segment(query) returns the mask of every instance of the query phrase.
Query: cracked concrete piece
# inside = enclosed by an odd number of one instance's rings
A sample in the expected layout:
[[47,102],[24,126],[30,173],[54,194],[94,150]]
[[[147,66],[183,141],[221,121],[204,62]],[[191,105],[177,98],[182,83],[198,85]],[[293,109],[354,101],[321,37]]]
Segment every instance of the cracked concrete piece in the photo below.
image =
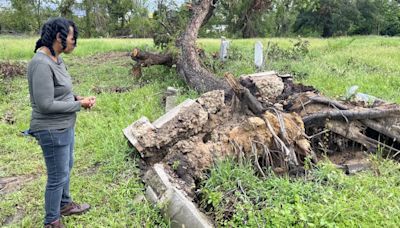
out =
[[159,149],[165,146],[176,142],[177,141],[187,138],[200,132],[208,120],[208,113],[204,110],[200,104],[193,100],[188,99],[152,123],[144,116],[123,130],[125,135],[131,143],[141,153],[142,157],[150,157],[155,156],[160,153]]
[[204,94],[197,99],[197,101],[208,113],[213,114],[217,113],[225,104],[224,103],[225,99],[223,90],[214,90]]
[[191,106],[195,103],[195,101],[191,99],[188,99],[186,100],[177,106],[172,109],[168,112],[155,121],[153,124],[156,128],[160,128],[167,123],[171,121],[178,116],[182,109],[185,109]]
[[173,191],[169,200],[169,203],[167,207],[166,212],[171,218],[171,227],[179,227],[179,228],[183,227],[200,228],[213,227],[204,214],[199,211],[194,204],[185,197],[179,189],[173,188]]
[[194,204],[178,189],[171,183],[170,179],[171,177],[166,173],[162,164],[157,163],[145,174],[144,179],[147,186],[146,189],[146,195],[149,201],[156,205],[160,205],[165,217],[171,221],[171,227],[181,228],[183,227],[204,228],[213,227],[212,223],[207,218],[204,214],[200,212]]
[[[154,142],[152,142],[155,137],[155,128],[150,122],[147,117],[142,117],[123,130],[123,132],[126,137],[129,141],[139,152],[143,151],[145,147],[147,147],[153,143]],[[147,137],[142,137],[145,136]]]
[[259,92],[261,97],[270,99],[274,99],[280,95],[281,95],[284,89],[284,84],[282,78],[278,76],[276,72],[272,71],[268,71],[270,72],[263,72],[249,75],[241,76],[240,79],[241,80],[248,78],[254,83],[257,88]]
[[162,164],[158,163],[154,165],[153,166],[150,170],[146,172],[143,178],[143,179],[145,183],[151,183],[149,185],[155,193],[157,197],[158,198],[159,198],[170,188],[172,188],[172,184],[169,180],[169,175],[165,172]]

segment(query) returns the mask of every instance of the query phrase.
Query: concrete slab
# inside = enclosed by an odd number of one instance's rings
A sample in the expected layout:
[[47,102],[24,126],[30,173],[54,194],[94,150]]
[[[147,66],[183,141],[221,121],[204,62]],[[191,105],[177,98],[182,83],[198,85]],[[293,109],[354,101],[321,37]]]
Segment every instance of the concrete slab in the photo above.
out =
[[195,103],[195,101],[191,99],[186,99],[186,100],[177,106],[172,109],[164,115],[162,116],[154,122],[153,121],[153,125],[157,128],[160,128],[165,124],[173,119],[180,113],[181,109],[187,108],[191,106]]
[[[142,117],[123,130],[123,132],[125,136],[134,147],[140,152],[144,150],[148,143],[142,140],[140,140],[142,135],[146,135],[148,137],[147,138],[154,135],[155,128],[150,122],[147,117]],[[152,141],[150,138],[150,142]]]
[[249,80],[253,83],[254,83],[258,90],[258,91],[263,98],[274,99],[277,97],[281,94],[282,94],[284,88],[284,84],[282,78],[277,75],[277,73],[273,71],[268,71],[270,72],[263,72],[255,74],[241,76],[239,80]]
[[180,140],[187,138],[201,131],[208,121],[208,114],[206,110],[204,110],[200,104],[193,100],[189,99],[186,100],[152,123],[144,116],[123,130],[124,134],[135,148],[141,153],[142,157],[149,157],[156,156],[160,153],[159,149],[167,145],[175,143]]
[[144,180],[147,186],[146,189],[146,196],[149,201],[156,205],[161,206],[164,216],[171,221],[171,227],[176,228],[188,227],[193,228],[208,228],[213,226],[209,219],[204,214],[200,212],[192,201],[186,197],[183,192],[174,186],[170,179],[171,178],[167,172],[165,172],[163,164],[157,163],[144,175]]

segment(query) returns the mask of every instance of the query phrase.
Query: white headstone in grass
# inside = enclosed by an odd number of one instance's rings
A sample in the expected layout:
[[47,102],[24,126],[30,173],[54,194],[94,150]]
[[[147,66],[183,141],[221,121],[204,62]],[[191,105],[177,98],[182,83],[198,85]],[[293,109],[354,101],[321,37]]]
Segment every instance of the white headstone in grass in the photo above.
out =
[[254,62],[257,68],[261,68],[263,64],[263,46],[261,42],[259,41],[258,41],[255,43]]
[[228,41],[223,37],[221,38],[220,55],[220,59],[221,61],[225,61],[228,59],[228,55],[229,43],[230,45],[229,41]]

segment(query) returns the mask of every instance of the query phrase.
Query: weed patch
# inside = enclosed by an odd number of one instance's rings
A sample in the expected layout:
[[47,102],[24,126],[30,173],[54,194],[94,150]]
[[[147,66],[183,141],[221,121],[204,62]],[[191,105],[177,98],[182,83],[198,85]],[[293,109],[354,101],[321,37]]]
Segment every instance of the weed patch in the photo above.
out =
[[[295,179],[277,176],[272,173],[265,179],[256,177],[251,164],[234,165],[233,161],[222,161],[216,167],[212,169],[208,179],[203,182],[200,205],[215,219],[218,226],[239,226],[243,225],[247,227],[268,226],[349,226],[396,226],[400,219],[398,216],[391,216],[398,213],[400,209],[397,205],[399,204],[398,178],[400,174],[399,164],[389,161],[375,160],[377,166],[391,171],[378,175],[372,171],[367,171],[354,176],[346,176],[341,170],[337,170],[331,163],[321,163],[315,169],[311,170],[302,178]],[[378,186],[386,186],[382,188]]]

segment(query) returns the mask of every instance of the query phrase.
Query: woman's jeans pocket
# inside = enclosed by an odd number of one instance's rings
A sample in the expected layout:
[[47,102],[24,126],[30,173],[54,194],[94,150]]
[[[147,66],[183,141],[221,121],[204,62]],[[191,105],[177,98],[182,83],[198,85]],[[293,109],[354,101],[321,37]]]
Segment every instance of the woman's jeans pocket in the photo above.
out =
[[71,143],[73,139],[73,128],[65,128],[67,129],[44,130],[38,131],[34,133],[33,134],[33,135],[38,141],[41,146],[63,146],[71,144]]

